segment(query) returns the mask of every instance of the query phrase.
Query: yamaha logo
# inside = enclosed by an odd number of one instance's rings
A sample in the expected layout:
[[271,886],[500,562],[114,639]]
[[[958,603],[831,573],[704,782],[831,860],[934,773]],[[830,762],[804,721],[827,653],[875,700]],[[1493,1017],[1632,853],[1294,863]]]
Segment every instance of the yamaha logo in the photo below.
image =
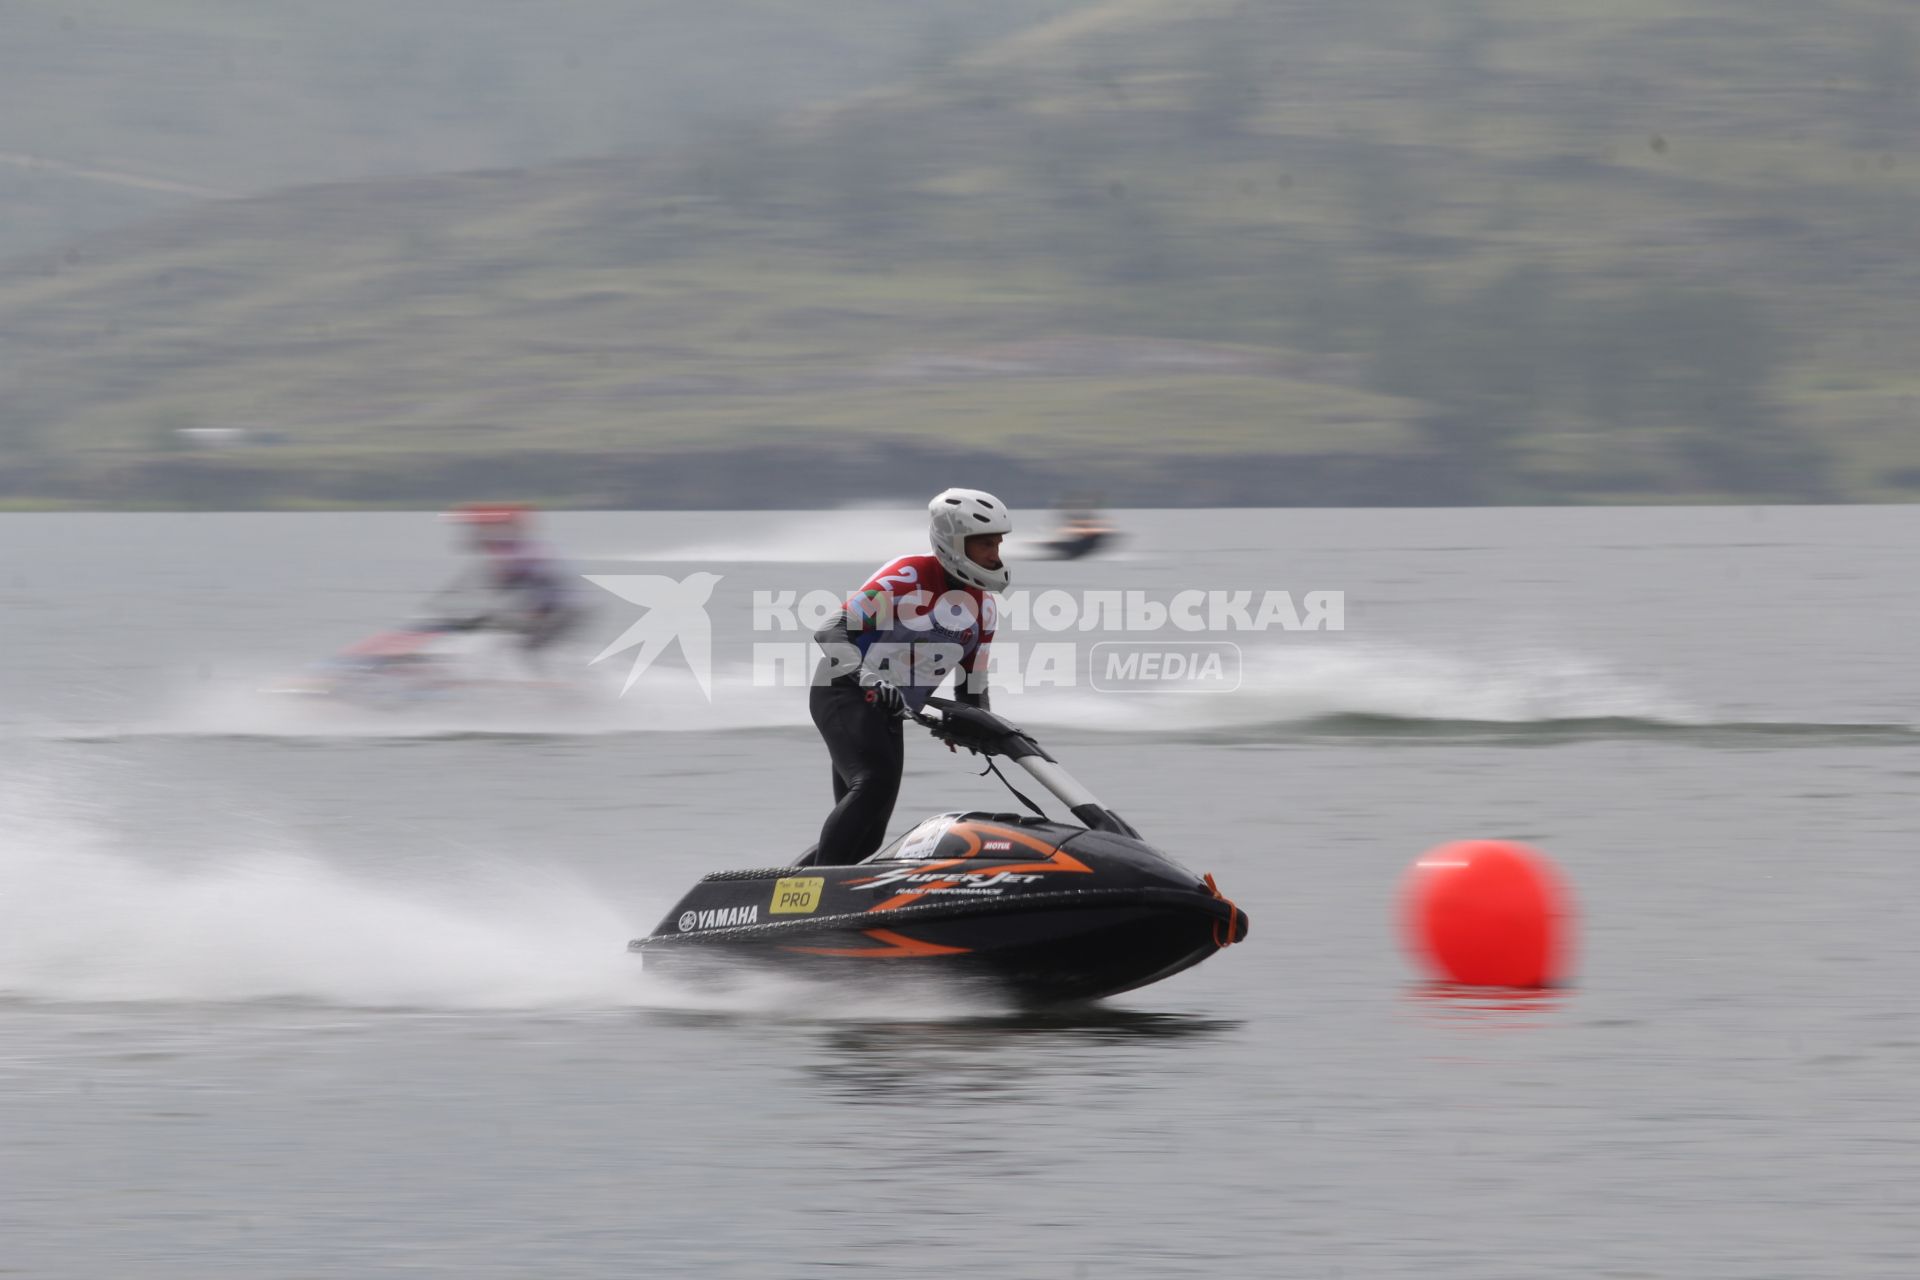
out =
[[677,921],[677,928],[681,932],[752,925],[758,922],[759,909],[757,905],[700,910],[689,910],[681,913]]

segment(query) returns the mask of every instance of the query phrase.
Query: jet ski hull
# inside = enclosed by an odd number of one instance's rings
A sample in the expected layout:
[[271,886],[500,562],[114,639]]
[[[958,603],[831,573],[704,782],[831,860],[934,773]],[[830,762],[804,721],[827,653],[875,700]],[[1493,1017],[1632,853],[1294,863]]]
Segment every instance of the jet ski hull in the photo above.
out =
[[1146,985],[1190,967],[1246,936],[1247,916],[1212,887],[1134,839],[1006,815],[944,815],[915,830],[945,823],[919,857],[885,857],[853,866],[811,866],[716,874],[697,884],[650,936],[630,943],[647,965],[673,977],[695,980],[748,967],[837,981],[940,981],[987,988],[1025,1004],[1089,1001]]

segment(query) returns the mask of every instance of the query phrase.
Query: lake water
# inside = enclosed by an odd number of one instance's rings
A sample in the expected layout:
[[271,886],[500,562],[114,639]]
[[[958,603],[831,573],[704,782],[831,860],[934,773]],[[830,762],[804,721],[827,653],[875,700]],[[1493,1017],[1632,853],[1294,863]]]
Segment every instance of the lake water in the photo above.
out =
[[[553,517],[550,536],[589,574],[714,574],[712,700],[673,654],[616,699],[627,657],[566,673],[587,683],[572,699],[456,698],[350,713],[260,691],[408,613],[455,568],[445,528],[426,515],[0,515],[0,1272],[45,1277],[689,1276],[1344,1277],[1910,1276],[1920,1271],[1920,931],[1915,928],[1920,842],[1920,512],[1897,508],[1125,513],[1115,555],[1065,564],[1014,556],[1017,581],[1038,591],[1343,591],[1345,630],[1243,633],[1236,690],[1144,696],[1053,684],[998,699],[1082,779],[1179,860],[1213,874],[1253,919],[1249,941],[1168,982],[1071,1016],[1019,1017],[971,1003],[766,986],[716,999],[661,986],[624,951],[702,871],[785,860],[811,840],[828,803],[827,764],[798,690],[755,685],[753,592],[847,588],[921,538],[913,512],[577,514]],[[1527,840],[1558,860],[1582,913],[1577,983],[1548,995],[1430,988],[1399,949],[1392,916],[1401,874],[1429,846],[1479,834]],[[1005,807],[997,782],[914,739],[895,829],[947,807]],[[641,611],[594,587],[590,650],[612,641]]]

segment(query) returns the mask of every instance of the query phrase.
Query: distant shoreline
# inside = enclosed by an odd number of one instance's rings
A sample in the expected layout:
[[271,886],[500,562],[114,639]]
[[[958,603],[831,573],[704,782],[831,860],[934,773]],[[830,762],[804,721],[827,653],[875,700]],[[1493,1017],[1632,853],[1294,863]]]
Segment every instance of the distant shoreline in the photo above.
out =
[[1655,474],[1557,475],[1520,470],[1498,475],[1467,460],[1439,455],[1128,453],[1026,458],[999,452],[938,448],[907,439],[823,444],[661,452],[517,452],[447,457],[427,454],[290,456],[270,450],[0,465],[0,510],[278,510],[427,509],[471,499],[519,499],[556,509],[750,510],[831,507],[882,502],[907,485],[967,484],[992,489],[1019,506],[1048,507],[1081,501],[1120,507],[1375,507],[1639,505],[1818,502],[1836,505],[1920,500],[1920,474],[1889,475],[1872,491],[1821,494],[1703,490]]

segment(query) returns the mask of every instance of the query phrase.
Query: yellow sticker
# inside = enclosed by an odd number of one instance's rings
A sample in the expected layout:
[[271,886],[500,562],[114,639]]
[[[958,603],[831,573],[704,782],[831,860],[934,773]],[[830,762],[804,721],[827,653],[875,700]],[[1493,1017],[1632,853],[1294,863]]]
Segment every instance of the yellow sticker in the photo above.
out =
[[823,877],[780,878],[776,883],[769,909],[770,914],[805,914],[814,912],[818,907],[824,883]]

